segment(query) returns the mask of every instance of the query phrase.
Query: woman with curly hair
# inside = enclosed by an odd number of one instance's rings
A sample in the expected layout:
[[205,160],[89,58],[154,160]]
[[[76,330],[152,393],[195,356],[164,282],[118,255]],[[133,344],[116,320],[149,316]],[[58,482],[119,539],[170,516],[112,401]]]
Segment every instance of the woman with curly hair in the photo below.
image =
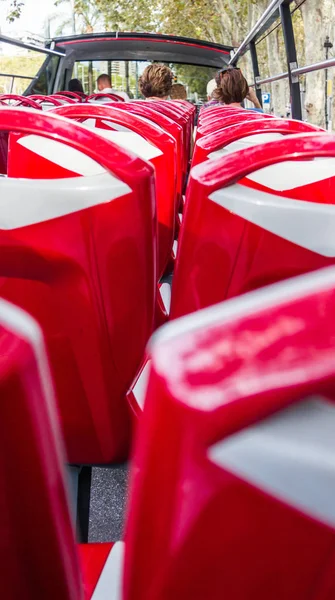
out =
[[146,100],[167,100],[170,95],[173,82],[173,73],[166,65],[155,63],[146,67],[142,75],[139,80],[139,87],[142,94]]

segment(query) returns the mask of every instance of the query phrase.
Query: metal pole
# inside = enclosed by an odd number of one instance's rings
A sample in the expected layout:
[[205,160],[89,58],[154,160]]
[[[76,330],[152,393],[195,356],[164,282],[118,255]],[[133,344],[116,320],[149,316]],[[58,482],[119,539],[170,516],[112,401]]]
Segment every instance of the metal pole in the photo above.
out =
[[247,36],[235,53],[232,57],[229,64],[236,64],[241,55],[246,51],[251,41],[253,41],[256,39],[257,35],[262,28],[271,18],[277,12],[280,5],[283,0],[272,0],[268,7],[255,25],[248,34]]
[[262,107],[262,92],[260,87],[258,83],[258,80],[260,76],[258,59],[256,46],[254,41],[250,42],[250,50],[252,62],[253,72],[255,85],[255,89],[257,97]]
[[[329,128],[329,118],[331,111],[330,99],[332,95],[330,88],[332,84],[332,80],[328,80],[328,67],[325,70],[325,122],[326,130],[331,130],[331,125]],[[326,36],[324,46],[326,53],[326,61],[328,61],[329,55],[329,50],[334,46],[330,41],[329,36]]]
[[297,68],[297,58],[295,41],[293,29],[291,13],[289,3],[290,5],[290,0],[285,0],[285,2],[280,5],[280,13],[286,51],[291,99],[291,114],[294,119],[302,120],[302,113],[299,77],[291,73],[293,69]]
[[37,46],[33,44],[22,42],[4,35],[0,34],[0,42],[1,42],[17,46],[18,47],[39,52],[50,55],[60,56],[61,57],[65,56],[65,54],[48,48]]

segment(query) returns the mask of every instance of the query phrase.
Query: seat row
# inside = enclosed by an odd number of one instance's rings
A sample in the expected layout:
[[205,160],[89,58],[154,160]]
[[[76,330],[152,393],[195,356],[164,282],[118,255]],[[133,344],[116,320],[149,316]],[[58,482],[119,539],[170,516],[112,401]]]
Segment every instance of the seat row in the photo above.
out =
[[334,562],[335,513],[334,508],[334,334],[335,268],[329,268],[231,300],[171,323],[151,342],[152,369],[133,461],[125,542],[76,545],[72,529],[64,470],[64,455],[52,385],[41,331],[29,315],[0,300],[0,335],[2,354],[7,360],[0,363],[1,489],[1,591],[7,600],[46,598],[53,600],[218,600],[271,599],[304,600],[313,588],[313,598],[332,599],[335,591]]
[[[297,333],[304,353],[310,338],[299,338],[300,330],[290,311],[265,311],[258,323],[258,312],[278,293],[284,304],[291,285],[248,298],[243,293],[333,263],[332,204],[335,146],[333,137],[307,124],[268,117],[242,109],[212,108],[201,111],[197,131],[193,137],[194,108],[183,103],[162,102],[136,103],[103,106],[68,103],[45,113],[14,107],[0,108],[0,122],[6,165],[0,180],[2,206],[0,227],[1,265],[1,295],[33,315],[42,327],[54,382],[68,461],[73,464],[108,464],[128,457],[135,414],[141,419],[126,540],[125,598],[203,598],[222,598],[222,588],[215,576],[220,549],[217,543],[208,551],[218,518],[206,519],[216,505],[219,513],[226,499],[226,488],[214,493],[216,478],[222,470],[220,447],[211,477],[206,477],[208,458],[200,457],[204,447],[212,449],[223,437],[251,424],[297,399],[290,385],[295,353],[290,351],[289,340]],[[242,420],[240,411],[234,412],[233,389],[251,385],[240,406],[248,406],[257,384],[269,346],[269,367],[288,355],[288,399],[280,405],[277,387],[271,400],[264,390],[264,400],[255,400],[256,411]],[[120,545],[81,548],[84,569],[97,566],[85,579],[87,598],[103,592],[104,578],[119,557]],[[174,320],[144,352],[150,333],[168,317],[160,292],[172,268],[172,244],[181,226],[172,290],[172,319],[223,300],[224,305],[189,317],[187,321]],[[293,296],[306,300],[299,288],[323,292],[328,275],[291,283]],[[151,374],[143,416],[143,386],[140,381],[151,361]],[[75,549],[67,547],[72,557],[72,579],[80,588]],[[227,399],[232,399],[232,424],[225,428]],[[205,545],[208,558],[201,580],[200,559]],[[187,571],[191,563],[199,574],[192,584]],[[232,503],[248,497],[244,484]],[[309,302],[304,321],[313,330]],[[317,365],[321,355],[318,340],[313,350]],[[285,561],[279,562],[287,577],[293,577]],[[204,480],[207,502],[198,498]],[[256,363],[242,363],[254,350]],[[236,332],[232,335],[229,322],[236,315]],[[256,576],[254,597],[262,597]],[[235,375],[223,367],[227,356]],[[319,519],[324,505],[314,513],[305,513]],[[299,569],[292,588],[299,591]],[[236,548],[244,545],[238,529]],[[257,410],[268,399],[268,412]],[[216,328],[216,315],[222,315],[222,324]],[[304,395],[306,378],[298,381]],[[300,525],[296,536],[303,547]],[[257,315],[249,321],[249,307]],[[273,381],[275,370],[263,382]],[[235,302],[244,310],[234,312]],[[271,573],[270,551],[267,573]],[[192,137],[196,144],[191,157]],[[188,179],[189,159],[193,165]],[[239,295],[241,300],[226,300]]]

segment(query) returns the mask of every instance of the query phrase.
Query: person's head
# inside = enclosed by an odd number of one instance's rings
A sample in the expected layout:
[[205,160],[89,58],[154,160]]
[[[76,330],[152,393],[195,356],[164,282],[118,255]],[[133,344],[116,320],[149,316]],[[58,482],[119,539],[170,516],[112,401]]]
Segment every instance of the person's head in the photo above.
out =
[[175,100],[179,99],[182,100],[186,100],[187,98],[187,92],[185,86],[179,83],[175,83],[177,84],[173,84],[171,90],[170,95],[171,99]]
[[112,87],[111,80],[110,76],[107,74],[101,74],[97,79],[97,87],[100,92],[106,88],[110,88]]
[[235,67],[228,67],[219,71],[220,82],[218,86],[213,93],[213,98],[225,104],[242,103],[246,97],[249,91],[249,87],[247,82],[240,69]]
[[155,63],[147,66],[139,80],[140,91],[145,98],[157,97],[158,98],[165,99],[170,95],[173,81],[173,73],[168,67],[162,64]]
[[217,86],[217,83],[215,79],[213,79],[209,81],[207,85],[207,96],[208,100],[211,100],[212,98],[213,93]]
[[77,92],[84,93],[83,87],[81,81],[78,79],[71,79],[69,82],[68,87],[68,91],[73,92]]

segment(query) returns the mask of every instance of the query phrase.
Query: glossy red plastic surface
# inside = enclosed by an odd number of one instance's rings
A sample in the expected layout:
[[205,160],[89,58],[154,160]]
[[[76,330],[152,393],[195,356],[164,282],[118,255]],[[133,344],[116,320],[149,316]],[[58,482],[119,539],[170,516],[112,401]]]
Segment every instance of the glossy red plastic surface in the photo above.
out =
[[[158,278],[163,275],[172,251],[177,204],[176,189],[176,176],[177,153],[175,139],[159,127],[151,122],[144,121],[142,117],[125,111],[121,111],[114,107],[88,104],[78,104],[55,109],[53,113],[84,122],[88,119],[95,119],[95,127],[109,130],[113,130],[113,123],[120,125],[138,134],[161,152],[149,160],[155,169],[156,181],[158,236]],[[136,141],[132,140],[132,149],[136,154]]]
[[[84,596],[85,600],[90,600],[93,594],[100,577],[108,556],[113,546],[113,543],[90,543],[88,544],[82,544],[78,546],[82,576],[84,584]],[[108,598],[103,600],[109,600]]]
[[219,151],[228,145],[245,137],[266,133],[279,133],[284,135],[291,134],[323,131],[322,129],[304,122],[288,119],[257,119],[256,122],[250,120],[230,126],[207,135],[198,140],[195,146],[192,161],[192,167],[205,161],[211,153]]
[[1,598],[8,600],[34,600],[38,598],[52,600],[81,600],[83,596],[79,565],[69,513],[69,509],[62,471],[65,457],[60,441],[58,426],[58,417],[55,408],[52,386],[40,331],[37,326],[27,314],[0,300],[0,442],[1,450],[0,473],[1,478],[0,495],[0,521],[1,539],[0,550],[1,572]]
[[110,93],[95,93],[93,94],[88,96],[86,100],[87,102],[97,100],[97,101],[102,100],[103,100],[105,97],[107,101],[110,100],[118,102],[124,102],[124,98],[115,93],[116,94]]
[[[4,109],[0,110],[0,131],[10,130],[12,148],[9,153],[10,176],[38,178],[42,172],[44,177],[69,177],[77,175],[46,159],[18,143],[23,136],[42,136],[66,145],[96,161],[132,190],[121,197],[75,212],[26,226],[0,231],[0,294],[30,311],[40,323],[45,335],[59,402],[69,461],[73,463],[105,463],[126,458],[131,437],[130,418],[125,395],[141,363],[146,343],[153,329],[156,286],[156,228],[153,166],[77,123],[58,116],[26,109]],[[55,147],[55,161],[62,148]],[[51,187],[58,187],[56,180]]]
[[[335,157],[335,138],[325,133],[283,137],[283,139],[247,148],[215,160],[207,161],[192,169],[189,182],[172,291],[171,316],[176,317],[273,282],[334,263],[335,255],[329,245],[329,237],[321,253],[312,249],[315,237],[322,241],[325,221],[320,222],[317,214],[323,211],[323,204],[334,205],[335,168],[331,168],[328,175],[323,175],[321,168],[307,161],[316,157]],[[276,234],[271,227],[256,225],[250,214],[244,218],[232,207],[228,209],[208,198],[214,193],[227,187],[233,201],[240,187],[247,194],[247,188],[260,191],[259,206],[266,208],[266,202],[273,206],[272,221],[281,218],[280,203],[274,204],[275,197],[288,198],[293,217],[287,216],[287,227],[283,221],[281,233]],[[258,170],[285,161],[300,161],[281,165],[269,188],[252,179]],[[310,231],[303,244],[299,240],[307,224],[301,225],[297,214],[308,214]],[[292,177],[301,183],[285,185]],[[314,180],[309,178],[310,163],[314,173]],[[232,127],[225,138],[228,144]],[[288,228],[293,237],[285,237]],[[275,190],[275,179],[279,180],[278,186]],[[315,211],[314,218],[308,210]],[[288,180],[285,174],[286,168],[289,175]]]
[[183,127],[174,120],[153,108],[149,102],[129,102],[120,104],[121,105],[116,108],[125,110],[128,112],[139,115],[155,123],[174,137],[177,143],[177,190],[180,197],[182,193],[183,164],[185,163],[184,152],[184,136]]
[[85,93],[81,92],[61,91],[60,91],[56,93],[58,94],[56,95],[64,96],[68,98],[71,98],[81,102],[83,102],[86,100],[87,96]]
[[[335,512],[326,487],[333,480],[334,444],[319,457],[318,452],[325,432],[312,417],[319,408],[334,421],[334,401],[335,273],[333,269],[287,282],[211,308],[169,325],[154,337],[151,344],[152,368],[134,459],[129,512],[125,541],[124,600],[269,600],[305,600],[310,597],[320,600],[331,600],[335,594]],[[254,477],[236,473],[225,457],[234,443],[244,457],[243,466],[256,465],[268,478],[281,483],[280,491],[270,484],[267,488]],[[243,446],[260,431],[258,463],[249,458]],[[313,489],[314,473],[328,472],[315,498]],[[312,432],[311,438],[299,439],[307,422]],[[282,419],[272,435],[270,426],[277,418]],[[291,491],[292,482],[298,491],[295,499]],[[269,428],[268,437],[262,436],[262,427]],[[327,428],[327,440],[332,440],[331,427]],[[292,432],[289,439],[285,438],[286,426]],[[284,424],[282,437],[279,424]]]
[[18,95],[12,94],[8,94],[6,95],[1,95],[0,98],[2,104],[7,104],[11,101],[15,101],[16,102],[15,106],[22,106],[34,108],[39,109],[41,109],[40,105],[34,100],[30,97],[26,97]]
[[60,100],[63,104],[67,103],[68,104],[75,104],[79,101],[81,101],[81,99],[79,96],[73,97],[71,97],[61,93],[56,93],[49,96],[47,97],[49,98],[51,97],[57,100]]
[[271,118],[270,116],[260,112],[243,110],[243,112],[238,110],[236,113],[230,114],[227,116],[223,116],[219,115],[209,121],[202,124],[197,128],[196,137],[196,141],[201,138],[209,134],[211,134],[225,127],[250,120],[254,120],[267,118]]
[[33,100],[38,104],[44,104],[42,103],[51,104],[55,106],[62,106],[64,102],[65,101],[61,98],[57,98],[56,95],[44,95],[34,94],[27,97]]
[[236,107],[231,108],[228,106],[214,105],[209,107],[200,109],[198,124],[199,122],[199,125],[204,124],[220,116],[224,117],[229,115],[241,113],[241,111],[246,110],[241,107],[240,108]]
[[184,133],[184,148],[183,167],[184,181],[186,180],[186,176],[188,168],[188,162],[190,157],[191,143],[191,132],[193,125],[191,121],[189,116],[185,114],[185,111],[181,110],[177,105],[173,105],[171,101],[149,101],[148,104],[157,111],[162,113],[174,120],[181,125],[182,125]]

